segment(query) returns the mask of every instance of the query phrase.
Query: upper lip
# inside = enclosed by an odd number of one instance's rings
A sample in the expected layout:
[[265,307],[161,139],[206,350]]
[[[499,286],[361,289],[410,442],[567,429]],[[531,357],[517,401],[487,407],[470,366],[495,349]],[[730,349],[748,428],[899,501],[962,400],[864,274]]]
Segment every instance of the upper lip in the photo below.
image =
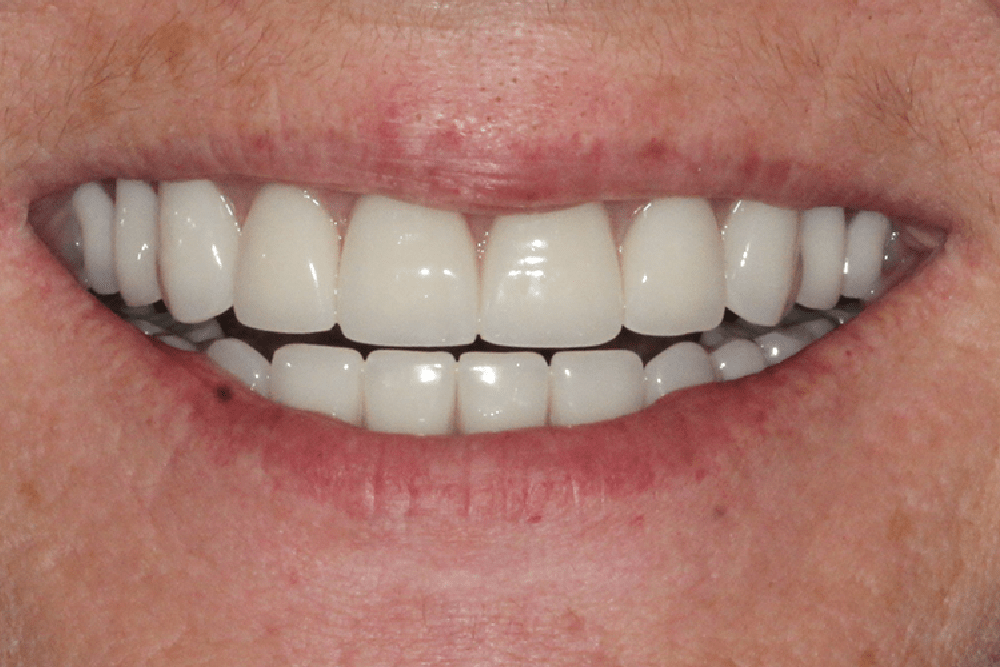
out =
[[[322,39],[277,62],[266,49],[250,52],[241,67],[260,74],[250,83],[222,67],[211,69],[194,64],[204,53],[182,54],[193,62],[143,78],[142,40],[123,41],[84,71],[49,118],[33,115],[27,98],[7,115],[60,128],[54,133],[26,127],[19,148],[24,154],[16,171],[2,178],[7,195],[29,200],[84,181],[118,177],[160,180],[245,177],[386,194],[429,205],[470,212],[489,212],[554,207],[589,201],[677,195],[725,199],[750,198],[796,208],[825,205],[878,210],[898,219],[948,227],[958,219],[958,202],[949,198],[906,141],[880,142],[876,156],[864,137],[889,135],[878,116],[865,116],[862,121],[826,111],[837,99],[818,105],[775,104],[747,75],[743,96],[711,93],[711,77],[692,67],[645,78],[622,76],[625,70],[599,52],[588,66],[562,67],[558,85],[550,84],[549,70],[588,46],[570,34],[538,30],[530,43],[544,55],[538,63],[521,60],[509,73],[496,61],[506,45],[482,45],[485,71],[449,65],[468,47],[430,38],[427,48],[413,47],[401,33],[397,44],[373,45],[365,58],[347,62]],[[794,100],[815,91],[815,74],[790,71],[779,94]],[[222,34],[214,50],[246,46]],[[360,94],[343,81],[348,78],[365,86]]]

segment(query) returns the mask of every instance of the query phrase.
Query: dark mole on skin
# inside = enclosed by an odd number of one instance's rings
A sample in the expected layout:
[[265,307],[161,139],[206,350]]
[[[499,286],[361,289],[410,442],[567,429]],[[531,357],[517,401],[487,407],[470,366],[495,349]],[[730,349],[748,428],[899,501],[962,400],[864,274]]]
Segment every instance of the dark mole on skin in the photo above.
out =
[[233,399],[233,389],[227,385],[218,385],[215,390],[216,399],[221,403],[226,403]]

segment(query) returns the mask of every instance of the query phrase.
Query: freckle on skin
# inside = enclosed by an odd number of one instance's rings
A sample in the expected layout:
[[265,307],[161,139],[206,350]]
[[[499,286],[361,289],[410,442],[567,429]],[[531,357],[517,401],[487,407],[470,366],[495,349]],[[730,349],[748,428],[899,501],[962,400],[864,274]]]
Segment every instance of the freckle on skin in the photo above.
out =
[[232,390],[229,386],[225,385],[220,385],[216,387],[215,394],[216,398],[219,402],[224,403],[229,402],[233,398],[233,394]]

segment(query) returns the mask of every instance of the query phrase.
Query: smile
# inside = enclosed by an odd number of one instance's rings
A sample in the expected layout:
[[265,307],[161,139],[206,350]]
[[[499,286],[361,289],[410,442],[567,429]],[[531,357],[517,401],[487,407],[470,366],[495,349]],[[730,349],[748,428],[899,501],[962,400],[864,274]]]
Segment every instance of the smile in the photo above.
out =
[[360,196],[292,185],[218,184],[207,180],[156,183],[122,181],[88,184],[36,204],[29,221],[75,276],[142,332],[180,350],[200,351],[257,393],[294,408],[318,412],[373,431],[417,435],[441,435],[592,423],[637,412],[673,390],[749,376],[787,359],[856,315],[863,306],[909,275],[942,244],[943,235],[893,222],[881,213],[830,207],[796,210],[745,200],[727,203],[696,198],[666,198],[627,202],[596,202],[541,212],[487,215],[428,208],[382,196]]

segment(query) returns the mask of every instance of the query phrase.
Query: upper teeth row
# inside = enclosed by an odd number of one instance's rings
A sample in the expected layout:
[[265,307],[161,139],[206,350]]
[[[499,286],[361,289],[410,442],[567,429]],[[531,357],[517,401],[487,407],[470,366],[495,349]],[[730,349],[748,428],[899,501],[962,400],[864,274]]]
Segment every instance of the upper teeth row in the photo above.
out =
[[654,200],[623,221],[615,221],[604,205],[593,203],[557,211],[499,216],[476,237],[463,214],[432,209],[377,196],[360,196],[346,221],[335,220],[311,191],[285,184],[261,187],[241,225],[229,200],[212,181],[163,182],[157,189],[140,181],[118,181],[114,201],[99,183],[80,186],[71,201],[82,232],[82,276],[97,293],[121,292],[127,305],[149,304],[163,298],[173,316],[182,323],[204,321],[233,307],[238,320],[257,329],[295,333],[329,330],[337,322],[347,337],[368,344],[400,346],[457,346],[473,342],[477,334],[490,343],[523,347],[581,347],[606,343],[624,327],[649,335],[678,335],[711,329],[720,324],[726,306],[752,324],[775,325],[793,301],[819,310],[834,307],[840,295],[868,299],[880,291],[883,259],[892,224],[880,213],[861,212],[848,221],[842,208],[821,208],[800,212],[748,201],[738,202],[719,224],[708,200],[673,198]]

